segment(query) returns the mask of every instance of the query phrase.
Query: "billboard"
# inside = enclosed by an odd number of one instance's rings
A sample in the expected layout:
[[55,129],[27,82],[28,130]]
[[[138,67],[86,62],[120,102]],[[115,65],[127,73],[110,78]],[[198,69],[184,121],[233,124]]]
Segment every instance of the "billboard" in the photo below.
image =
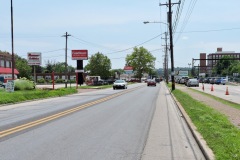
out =
[[88,60],[88,50],[72,50],[72,60]]
[[29,65],[41,65],[42,61],[41,53],[39,52],[31,52],[27,53],[28,66]]

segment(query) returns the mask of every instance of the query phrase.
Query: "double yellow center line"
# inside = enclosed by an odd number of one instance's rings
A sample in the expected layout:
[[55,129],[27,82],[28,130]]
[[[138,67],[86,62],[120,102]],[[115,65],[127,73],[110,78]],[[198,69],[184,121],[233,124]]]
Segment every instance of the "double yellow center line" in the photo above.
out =
[[138,86],[137,88],[129,89],[123,92],[120,92],[104,98],[91,102],[85,104],[68,110],[52,115],[41,119],[24,124],[16,127],[5,130],[0,132],[0,138],[2,138],[6,136],[8,136],[17,132],[19,132],[29,128],[34,127],[39,125],[56,119],[67,115],[83,109],[94,105],[98,104],[116,97],[124,94],[135,90],[139,88]]

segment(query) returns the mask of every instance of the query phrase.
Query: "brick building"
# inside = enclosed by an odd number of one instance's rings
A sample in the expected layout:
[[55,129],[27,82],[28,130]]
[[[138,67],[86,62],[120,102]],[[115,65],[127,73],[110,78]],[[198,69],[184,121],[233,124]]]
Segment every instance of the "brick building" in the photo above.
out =
[[215,65],[217,64],[218,60],[225,56],[230,56],[236,59],[236,60],[240,60],[240,53],[235,53],[235,51],[223,51],[222,48],[217,48],[217,51],[214,53],[209,53],[207,56],[206,53],[200,53],[200,73],[206,73],[210,75],[212,74],[212,70]]

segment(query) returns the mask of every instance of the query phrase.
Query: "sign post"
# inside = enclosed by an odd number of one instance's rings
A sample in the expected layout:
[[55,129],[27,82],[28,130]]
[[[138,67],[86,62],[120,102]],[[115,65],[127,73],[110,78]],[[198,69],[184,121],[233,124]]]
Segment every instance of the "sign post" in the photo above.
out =
[[88,60],[88,50],[72,50],[72,60],[77,60],[77,70],[75,71],[77,75],[76,78],[76,82],[78,83],[75,85],[81,84],[80,85],[84,83],[83,74],[84,70],[83,69],[83,60]]
[[34,81],[36,85],[36,71],[35,66],[38,65],[38,66],[41,65],[42,61],[41,53],[39,52],[28,52],[27,55],[28,65],[30,65],[34,67]]

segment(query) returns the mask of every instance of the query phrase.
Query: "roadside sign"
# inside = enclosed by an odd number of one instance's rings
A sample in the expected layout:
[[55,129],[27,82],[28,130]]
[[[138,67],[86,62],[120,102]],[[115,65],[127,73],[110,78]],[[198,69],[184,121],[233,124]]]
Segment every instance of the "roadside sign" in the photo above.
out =
[[14,80],[8,80],[8,82],[6,84],[5,88],[7,92],[14,92]]
[[72,60],[88,60],[88,50],[72,50]]
[[133,74],[133,67],[131,66],[125,66],[124,68],[125,74]]
[[75,70],[75,73],[84,73],[84,70]]
[[132,70],[133,72],[133,67],[131,66],[126,66],[125,65],[124,70],[129,70],[127,71]]
[[29,52],[28,54],[27,52],[28,65],[41,65],[42,61],[41,53],[39,52]]

